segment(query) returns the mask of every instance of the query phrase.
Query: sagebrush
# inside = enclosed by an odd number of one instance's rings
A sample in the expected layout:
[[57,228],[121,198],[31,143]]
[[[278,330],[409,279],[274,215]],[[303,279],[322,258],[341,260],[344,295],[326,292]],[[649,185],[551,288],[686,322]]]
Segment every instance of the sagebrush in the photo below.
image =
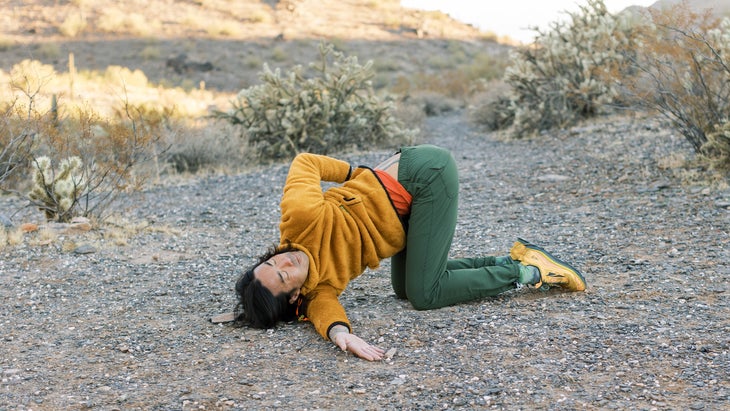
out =
[[664,10],[653,11],[641,31],[642,51],[629,57],[636,70],[636,75],[621,80],[627,94],[637,106],[659,112],[682,134],[697,152],[709,156],[716,165],[721,167],[730,155],[730,151],[726,145],[727,122],[730,116],[730,18],[721,20],[708,13],[694,13],[684,3]]

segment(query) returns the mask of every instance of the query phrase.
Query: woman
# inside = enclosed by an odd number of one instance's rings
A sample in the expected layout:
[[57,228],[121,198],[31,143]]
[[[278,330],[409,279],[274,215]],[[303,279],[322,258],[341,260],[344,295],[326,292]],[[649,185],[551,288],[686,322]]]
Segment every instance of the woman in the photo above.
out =
[[[457,220],[458,177],[455,161],[449,152],[436,146],[422,145],[404,148],[374,169],[361,166],[354,170],[347,162],[324,156],[306,153],[298,155],[291,164],[281,202],[280,243],[241,276],[235,285],[239,300],[235,316],[239,324],[247,323],[258,328],[271,328],[279,321],[306,317],[314,326],[318,333],[341,348],[367,360],[380,360],[383,356],[383,350],[366,342],[354,334],[338,297],[350,281],[363,273],[366,268],[377,268],[381,259],[391,257],[391,283],[397,297],[408,300],[418,310],[433,309],[497,294],[516,287],[516,283],[540,286],[543,282],[576,291],[585,290],[585,282],[578,270],[552,256],[546,251],[523,240],[517,240],[508,256],[449,260],[448,255]],[[322,180],[341,184],[323,192],[321,186]]]

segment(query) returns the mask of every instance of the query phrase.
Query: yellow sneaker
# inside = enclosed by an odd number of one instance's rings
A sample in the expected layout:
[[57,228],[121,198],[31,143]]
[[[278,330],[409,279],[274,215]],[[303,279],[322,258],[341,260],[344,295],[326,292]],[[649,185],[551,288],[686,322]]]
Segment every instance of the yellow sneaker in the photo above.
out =
[[510,251],[510,255],[512,259],[520,261],[522,264],[535,266],[539,269],[541,276],[541,282],[534,286],[539,289],[544,283],[550,285],[557,285],[572,291],[581,291],[585,290],[586,284],[585,279],[579,271],[570,265],[558,259],[542,248],[520,238],[514,244]]

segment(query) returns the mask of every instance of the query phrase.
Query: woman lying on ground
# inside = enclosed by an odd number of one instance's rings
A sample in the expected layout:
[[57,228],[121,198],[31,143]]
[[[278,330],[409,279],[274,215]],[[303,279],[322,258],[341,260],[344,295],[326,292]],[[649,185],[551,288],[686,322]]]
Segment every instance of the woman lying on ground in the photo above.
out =
[[[458,177],[456,164],[449,151],[429,145],[405,148],[375,168],[359,167],[353,170],[347,162],[316,154],[300,154],[293,160],[287,177],[281,202],[280,243],[237,280],[236,289],[239,300],[235,315],[235,322],[259,328],[272,328],[279,320],[308,319],[320,335],[342,349],[368,360],[381,360],[385,352],[353,334],[346,314],[338,298],[349,282],[363,273],[366,268],[377,268],[381,259],[391,257],[391,283],[397,297],[408,300],[416,310],[434,309],[498,294],[516,287],[516,283],[539,286],[545,283],[576,291],[585,290],[585,281],[580,272],[539,247],[520,239],[513,245],[509,256],[448,259],[457,220]],[[321,181],[335,182],[341,184],[322,192]]]

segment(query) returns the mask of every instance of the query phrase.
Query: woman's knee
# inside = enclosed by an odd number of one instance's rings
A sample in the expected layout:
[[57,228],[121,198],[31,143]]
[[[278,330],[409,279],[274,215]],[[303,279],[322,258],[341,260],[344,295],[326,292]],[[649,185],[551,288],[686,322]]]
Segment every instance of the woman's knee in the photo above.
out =
[[422,295],[416,293],[412,295],[408,293],[408,300],[411,304],[413,308],[420,311],[434,309],[440,307],[434,304],[434,300]]

